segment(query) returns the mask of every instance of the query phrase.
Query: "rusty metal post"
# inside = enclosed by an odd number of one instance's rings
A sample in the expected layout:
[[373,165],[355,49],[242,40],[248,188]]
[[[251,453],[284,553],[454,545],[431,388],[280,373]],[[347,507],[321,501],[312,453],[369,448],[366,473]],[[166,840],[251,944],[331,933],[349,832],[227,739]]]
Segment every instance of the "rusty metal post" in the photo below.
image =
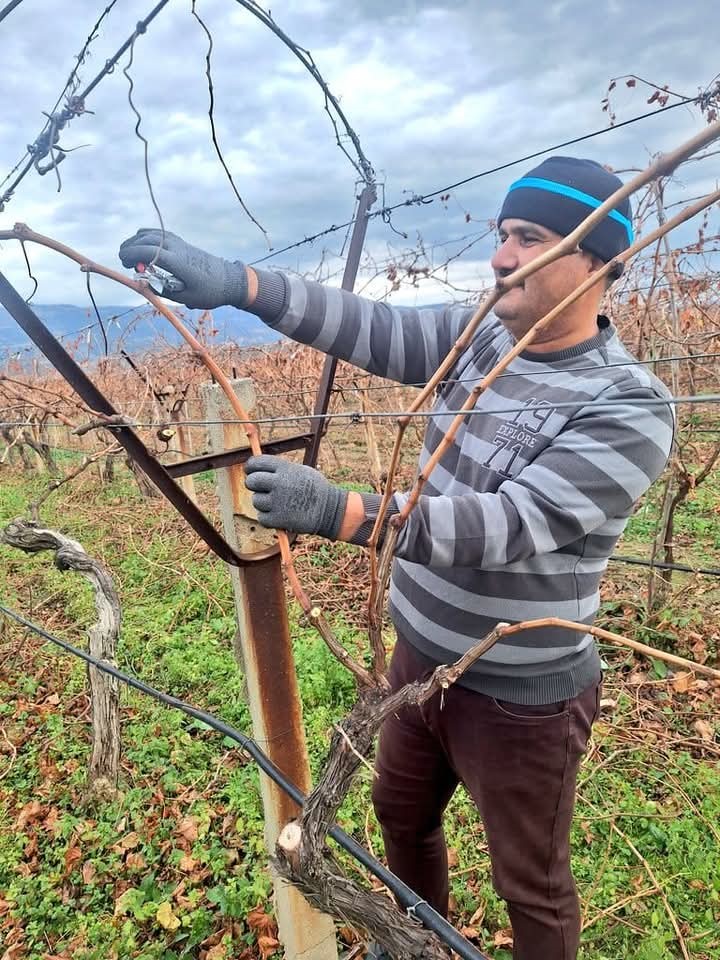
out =
[[[376,187],[374,183],[366,185],[359,196],[357,213],[351,237],[348,255],[345,265],[341,288],[350,292],[354,288],[367,229],[369,210],[376,198]],[[306,452],[304,463],[313,466],[317,465],[321,440],[327,430],[327,421],[324,416],[327,412],[338,361],[335,357],[328,355],[325,360],[317,393],[313,413],[316,418],[311,421],[312,440]]]
[[[244,566],[230,568],[234,592],[238,628],[234,650],[244,674],[255,739],[265,746],[271,759],[294,784],[308,792],[311,784],[298,686],[292,650],[281,565],[274,532],[258,524],[240,464],[218,470],[218,487],[225,538],[244,559],[259,558]],[[314,910],[294,887],[277,877],[275,884],[276,915],[286,960],[337,960],[333,920]],[[209,426],[210,450],[214,453],[240,445],[245,438],[242,424],[212,422],[235,417],[219,386],[208,382],[200,387]],[[266,776],[261,775],[266,844],[271,853],[283,826],[298,813],[297,805]],[[251,379],[233,380],[234,389],[250,416],[257,402]]]

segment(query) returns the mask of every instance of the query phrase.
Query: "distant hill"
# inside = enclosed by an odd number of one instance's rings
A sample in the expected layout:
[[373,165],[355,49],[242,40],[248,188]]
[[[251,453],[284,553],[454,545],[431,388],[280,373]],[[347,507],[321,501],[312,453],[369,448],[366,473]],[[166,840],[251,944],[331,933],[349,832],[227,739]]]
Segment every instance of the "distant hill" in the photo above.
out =
[[[137,307],[116,305],[98,307],[108,339],[109,353],[117,352],[121,346],[130,352],[143,352],[167,343],[178,344],[181,338],[164,318],[156,316],[146,303]],[[93,309],[73,305],[32,303],[31,307],[47,327],[67,346],[82,343],[85,349],[89,346],[91,355],[101,356],[104,351],[104,339]],[[253,315],[228,307],[222,307],[212,312],[212,326],[217,332],[212,342],[234,341],[244,347],[275,342],[284,338]],[[35,352],[35,347],[13,318],[0,305],[0,353],[6,355],[16,353]],[[191,329],[196,328],[203,312],[181,308],[184,317]]]

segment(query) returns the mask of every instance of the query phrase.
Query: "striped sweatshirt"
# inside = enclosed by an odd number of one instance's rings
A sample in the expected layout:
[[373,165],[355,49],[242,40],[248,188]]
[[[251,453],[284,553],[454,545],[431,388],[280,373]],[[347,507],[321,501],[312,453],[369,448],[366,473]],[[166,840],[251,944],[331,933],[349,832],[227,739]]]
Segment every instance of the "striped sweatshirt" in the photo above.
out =
[[[591,624],[599,607],[599,581],[638,498],[662,472],[671,449],[674,421],[671,405],[646,402],[668,399],[668,389],[645,368],[635,365],[608,319],[599,316],[596,336],[557,353],[524,351],[480,398],[433,472],[398,538],[389,596],[390,615],[398,632],[432,663],[451,663],[501,621],[513,622],[555,616]],[[279,332],[380,376],[404,383],[424,383],[433,375],[473,314],[470,308],[421,309],[396,307],[279,273],[259,272],[259,295],[251,309]],[[461,679],[462,684],[492,697],[527,704],[551,703],[573,697],[600,678],[600,660],[592,636],[555,627],[521,631],[497,643]],[[426,427],[420,462],[422,468],[438,445],[453,417],[443,412],[459,410],[476,384],[515,343],[496,316],[488,315],[440,389]],[[368,520],[375,518],[379,496],[364,496]],[[401,509],[408,495],[397,491],[394,506]]]

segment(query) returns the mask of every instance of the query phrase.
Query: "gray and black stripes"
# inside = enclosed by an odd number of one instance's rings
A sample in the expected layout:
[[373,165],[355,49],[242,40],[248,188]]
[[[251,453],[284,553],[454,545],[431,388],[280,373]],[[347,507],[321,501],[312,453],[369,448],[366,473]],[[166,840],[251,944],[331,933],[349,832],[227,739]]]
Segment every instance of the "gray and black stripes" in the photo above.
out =
[[[487,414],[468,417],[437,466],[398,539],[390,593],[390,612],[400,633],[426,655],[441,663],[453,661],[502,619],[513,622],[555,616],[591,623],[598,607],[600,576],[636,502],[663,470],[671,448],[674,425],[672,408],[635,402],[670,396],[663,384],[642,367],[609,365],[632,361],[613,328],[603,324],[593,338],[566,351],[547,354],[526,351],[508,367],[515,376],[498,380],[477,400],[476,409]],[[317,284],[285,277],[286,297],[281,312],[257,311],[280,332],[355,364],[372,373],[405,383],[427,382],[451,348],[473,313],[469,308],[423,309],[391,307]],[[481,659],[461,682],[489,695],[524,703],[543,703],[574,696],[598,677],[599,661],[591,636],[550,627],[509,636]],[[433,414],[460,409],[474,386],[513,345],[509,334],[492,313],[483,323],[438,396]],[[448,418],[428,420],[420,462],[424,465],[443,438]],[[397,492],[394,506],[401,510],[407,496]],[[613,407],[595,407],[597,400],[614,400]],[[586,370],[572,372],[580,355]],[[523,407],[518,413],[502,413],[508,406]]]

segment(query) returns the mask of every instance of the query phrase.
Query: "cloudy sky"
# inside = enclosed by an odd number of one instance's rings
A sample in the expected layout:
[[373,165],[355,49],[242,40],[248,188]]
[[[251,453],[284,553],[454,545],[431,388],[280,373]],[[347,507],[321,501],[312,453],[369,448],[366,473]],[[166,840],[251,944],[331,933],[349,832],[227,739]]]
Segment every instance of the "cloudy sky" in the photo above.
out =
[[[271,11],[277,23],[311,53],[360,138],[390,204],[434,190],[488,168],[608,124],[600,105],[611,78],[634,73],[690,96],[720,73],[714,0],[686,3],[604,0],[595,2],[508,0],[504,3],[358,0],[274,0]],[[212,66],[219,142],[244,200],[268,232],[274,249],[351,217],[357,174],[336,145],[319,88],[282,43],[234,0],[197,0],[196,8],[213,34]],[[131,74],[149,148],[150,177],[166,227],[215,252],[249,261],[269,253],[266,240],[239,207],[212,148],[207,113],[206,36],[191,12],[191,0],[171,0],[134,47]],[[77,148],[60,167],[61,193],[54,175],[28,174],[0,217],[0,230],[20,220],[108,265],[116,265],[117,244],[138,227],[157,224],[144,173],[142,144],[134,132],[135,118],[128,103],[128,81],[119,67],[98,86],[86,105],[94,112],[75,120],[61,136],[62,147]],[[0,179],[9,172],[38,133],[104,3],[89,0],[26,0],[0,24]],[[536,161],[486,177],[453,192],[450,200],[399,210],[391,226],[375,218],[368,234],[367,254],[379,263],[421,239],[437,263],[497,213],[507,185]],[[682,107],[562,151],[590,157],[620,169],[644,165],[652,153],[675,146],[703,124],[698,112]],[[72,263],[35,247],[31,252],[40,303],[87,303],[84,280]],[[105,21],[80,76],[86,85],[153,6],[150,0],[119,0]],[[270,264],[304,271],[316,268],[324,254],[330,274],[337,270],[344,234],[277,256]],[[490,237],[453,264],[451,278],[458,287],[473,289],[489,276]],[[687,167],[672,189],[674,199],[693,196],[717,182],[717,157]],[[618,122],[647,111],[648,88],[620,83],[612,96]],[[5,242],[0,250],[0,267],[26,296],[32,290],[17,245]],[[436,283],[396,293],[397,302],[435,302],[447,294]],[[133,303],[132,295],[100,279],[93,285],[99,303]],[[361,283],[371,280],[372,266],[365,262]],[[366,288],[379,295],[385,288],[378,281]]]

